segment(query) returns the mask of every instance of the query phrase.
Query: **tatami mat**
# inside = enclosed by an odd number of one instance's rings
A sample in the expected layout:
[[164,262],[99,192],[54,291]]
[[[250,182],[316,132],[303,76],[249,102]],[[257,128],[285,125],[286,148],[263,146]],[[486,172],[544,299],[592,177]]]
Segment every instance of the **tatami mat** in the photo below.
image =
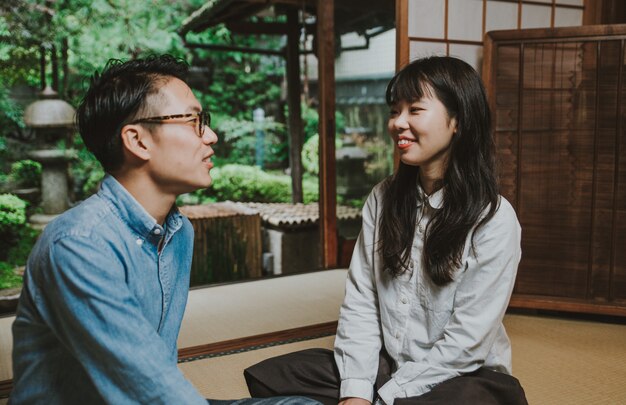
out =
[[243,374],[244,369],[262,360],[298,350],[321,347],[332,349],[334,336],[322,338],[277,346],[225,356],[193,361],[179,364],[179,367],[196,388],[207,398],[220,399],[231,399],[249,397]]
[[506,315],[505,326],[512,342],[513,352],[513,373],[520,381],[524,387],[530,404],[549,405],[587,405],[591,404],[626,405],[626,325],[562,319],[550,317],[515,315]]

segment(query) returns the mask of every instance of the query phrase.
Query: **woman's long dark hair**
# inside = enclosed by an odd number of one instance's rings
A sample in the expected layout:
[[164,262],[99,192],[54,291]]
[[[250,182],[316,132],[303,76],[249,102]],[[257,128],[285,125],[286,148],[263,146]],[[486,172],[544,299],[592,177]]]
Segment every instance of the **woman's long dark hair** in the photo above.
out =
[[[456,118],[457,130],[451,141],[447,165],[440,185],[443,189],[443,201],[441,209],[436,210],[426,229],[423,253],[423,264],[431,279],[438,285],[444,285],[453,280],[455,270],[461,266],[461,260],[466,239],[473,227],[472,244],[475,231],[492,217],[497,209],[499,195],[495,171],[495,147],[491,129],[491,118],[485,91],[477,72],[467,63],[453,57],[431,57],[413,61],[396,74],[387,87],[386,98],[387,104],[391,106],[401,101],[414,102],[431,93],[444,104],[449,119]],[[406,271],[409,263],[416,224],[420,196],[417,189],[419,182],[419,167],[407,165],[401,162],[396,173],[386,181],[380,226],[380,249],[384,269],[396,276]],[[487,214],[481,220],[481,214],[489,207]]]

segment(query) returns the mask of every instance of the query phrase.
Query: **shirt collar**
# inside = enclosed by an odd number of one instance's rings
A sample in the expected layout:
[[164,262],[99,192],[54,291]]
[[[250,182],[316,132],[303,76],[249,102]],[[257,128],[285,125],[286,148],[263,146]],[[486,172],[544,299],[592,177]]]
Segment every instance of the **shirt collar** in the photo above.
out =
[[419,182],[417,186],[418,190],[418,206],[421,206],[424,201],[429,208],[437,209],[441,209],[443,202],[443,188],[439,189],[430,195],[426,195],[426,194]]
[[[140,236],[155,243],[159,241],[166,231],[139,203],[113,176],[107,174],[103,180],[97,195],[106,201],[114,213],[134,231]],[[166,217],[167,232],[171,234],[178,230],[183,225],[182,216],[175,204]]]

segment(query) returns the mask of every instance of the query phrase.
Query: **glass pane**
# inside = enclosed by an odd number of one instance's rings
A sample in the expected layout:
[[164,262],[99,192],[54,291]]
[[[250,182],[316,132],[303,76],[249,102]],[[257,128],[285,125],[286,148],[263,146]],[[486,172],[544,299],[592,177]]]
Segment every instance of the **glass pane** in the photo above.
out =
[[416,41],[410,41],[410,60],[429,56],[442,55],[446,55],[446,43],[439,43]]
[[566,8],[559,8],[557,7],[555,11],[555,27],[570,26],[578,26],[582,25],[583,15],[583,10]]
[[409,36],[417,37],[436,38],[444,38],[444,26],[445,4],[445,0],[409,0],[409,23],[408,32]]
[[523,4],[522,7],[522,28],[545,28],[551,26],[551,7],[546,6]]
[[449,0],[449,14],[448,37],[452,39],[482,41],[482,18],[483,4],[482,0]]
[[454,56],[459,58],[463,60],[469,64],[480,74],[482,73],[483,46],[477,45],[450,44],[450,56]]
[[512,29],[517,29],[518,16],[518,5],[513,3],[493,1],[487,1],[486,24],[486,31]]
[[[396,30],[392,29],[374,37],[370,41],[369,48],[364,50],[352,50],[342,52],[336,60],[335,67],[335,74],[336,78],[352,78],[362,76],[376,76],[392,74],[395,70],[395,38]],[[359,46],[365,44],[365,39],[355,33],[350,33],[341,37],[341,47]]]

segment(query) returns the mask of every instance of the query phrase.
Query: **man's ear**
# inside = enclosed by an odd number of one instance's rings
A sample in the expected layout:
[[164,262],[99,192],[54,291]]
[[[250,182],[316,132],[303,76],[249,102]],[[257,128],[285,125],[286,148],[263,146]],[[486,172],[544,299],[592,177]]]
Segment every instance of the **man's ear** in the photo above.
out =
[[141,126],[132,124],[128,124],[123,127],[120,135],[122,139],[123,146],[127,153],[136,158],[145,161],[150,160],[150,153],[151,137],[149,132]]

